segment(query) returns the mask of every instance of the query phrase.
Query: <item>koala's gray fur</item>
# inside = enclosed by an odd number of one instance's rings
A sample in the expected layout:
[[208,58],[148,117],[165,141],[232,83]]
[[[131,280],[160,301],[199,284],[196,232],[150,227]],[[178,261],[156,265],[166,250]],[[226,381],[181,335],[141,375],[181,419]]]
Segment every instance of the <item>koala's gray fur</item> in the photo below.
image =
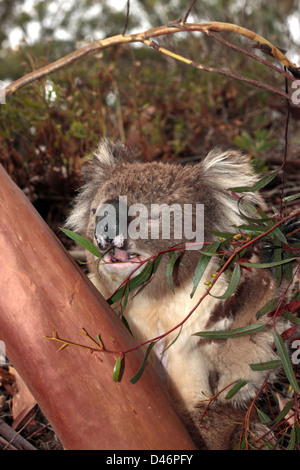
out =
[[[210,340],[192,335],[198,331],[233,329],[257,323],[256,314],[268,301],[278,295],[278,284],[267,269],[244,271],[236,292],[226,300],[217,299],[226,289],[229,281],[225,273],[221,275],[210,293],[184,324],[176,341],[168,348],[178,333],[178,329],[158,342],[150,356],[152,363],[165,383],[173,402],[199,448],[220,449],[231,449],[238,441],[245,411],[266,378],[268,371],[254,372],[248,364],[272,360],[277,357],[272,347],[273,339],[273,325],[268,326],[258,333],[238,338],[223,340]],[[120,142],[114,143],[102,140],[84,173],[84,183],[74,202],[66,226],[97,245],[95,238],[96,217],[98,208],[105,204],[117,201],[120,195],[127,197],[128,206],[139,202],[149,208],[151,203],[205,204],[205,243],[214,240],[208,229],[224,232],[235,232],[233,227],[245,223],[241,217],[238,202],[226,188],[238,186],[252,186],[257,180],[250,167],[248,157],[234,151],[224,152],[211,152],[202,163],[192,166],[158,163],[141,163],[136,161],[130,150]],[[180,256],[180,263],[175,265],[173,274],[174,292],[169,287],[166,274],[168,254],[164,255],[156,273],[151,281],[135,296],[130,297],[125,310],[125,316],[136,339],[139,343],[165,333],[181,322],[194,307],[197,301],[206,291],[205,281],[212,281],[212,275],[218,267],[216,259],[210,262],[192,300],[192,280],[200,255],[198,250],[187,250]],[[186,239],[128,240],[103,241],[102,252],[110,250],[107,255],[107,265],[87,252],[91,280],[107,299],[132,271],[138,267],[137,260],[144,260],[175,245],[187,243]],[[226,394],[233,384],[240,379],[249,382],[230,400],[225,399]],[[264,205],[261,197],[255,193],[246,193],[243,200],[259,206]],[[259,438],[266,430],[258,424],[252,428]],[[203,414],[209,398],[215,396],[207,411]],[[260,259],[252,253],[252,258]],[[149,220],[145,223],[157,223]]]

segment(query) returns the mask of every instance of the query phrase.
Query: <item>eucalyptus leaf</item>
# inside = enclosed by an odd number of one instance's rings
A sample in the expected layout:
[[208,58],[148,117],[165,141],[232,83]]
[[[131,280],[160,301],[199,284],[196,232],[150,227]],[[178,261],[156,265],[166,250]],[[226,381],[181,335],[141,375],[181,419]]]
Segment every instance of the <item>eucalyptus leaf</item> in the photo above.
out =
[[244,267],[256,268],[261,269],[274,267],[285,264],[289,262],[293,261],[298,258],[290,258],[290,259],[278,261],[267,263],[253,263],[245,262],[241,261],[239,264]]
[[235,234],[234,233],[222,232],[213,230],[209,230],[209,231],[212,235],[226,239],[230,239],[230,241]]
[[296,325],[300,325],[300,318],[294,315],[290,312],[288,312],[284,310],[283,309],[283,313],[286,318],[293,323],[298,324]]
[[119,356],[115,364],[113,372],[113,378],[114,382],[117,382],[119,378],[120,370],[121,366],[122,356]]
[[241,275],[241,271],[239,263],[236,263],[228,286],[225,292],[222,296],[216,296],[216,298],[220,299],[224,299],[229,297],[234,293],[237,286],[239,282]]
[[300,193],[299,193],[289,196],[283,198],[283,202],[285,202],[285,203],[293,201],[300,198]]
[[279,172],[279,170],[275,170],[277,171],[274,171],[260,179],[253,187],[253,192],[257,191],[261,189],[271,182],[278,174]]
[[254,233],[262,233],[266,231],[266,226],[253,225],[249,225],[243,224],[236,227],[243,231]]
[[214,339],[214,338],[218,339],[224,339],[244,336],[249,334],[253,334],[256,333],[261,330],[267,325],[265,324],[254,324],[252,325],[251,325],[232,330],[212,331],[205,331],[194,333],[193,336],[199,336]]
[[253,363],[249,364],[250,368],[254,371],[270,370],[273,369],[280,367],[282,364],[281,360],[272,360],[274,361],[270,361],[258,363]]
[[272,421],[270,417],[265,413],[258,408],[256,408],[258,416],[261,422],[261,423],[265,424],[270,422]]
[[246,385],[247,385],[248,381],[241,380],[237,380],[239,381],[230,389],[225,398],[226,399],[230,399],[242,388]]
[[173,277],[173,272],[174,266],[179,257],[182,253],[182,250],[178,251],[175,251],[171,253],[170,258],[167,265],[167,280],[170,287],[173,292],[174,292]]
[[228,188],[228,191],[235,192],[235,193],[246,192],[253,192],[257,191],[261,189],[271,182],[277,175],[278,174],[278,170],[277,170],[260,179],[256,184],[251,187],[234,187]]
[[294,400],[292,400],[288,402],[281,411],[276,417],[276,422],[280,422],[285,418],[288,413],[293,407],[295,404]]
[[[154,260],[148,262],[145,266],[141,273],[136,276],[132,277],[129,281],[128,293],[137,287],[149,280],[152,275],[156,271],[160,261],[162,255],[158,255]],[[123,284],[117,291],[112,294],[113,295],[106,300],[110,305],[120,300],[124,296],[125,292],[125,287]]]
[[290,439],[289,443],[287,447],[287,450],[294,450],[296,438],[295,427],[293,424],[290,435]]
[[[191,299],[193,297],[200,281],[204,272],[208,265],[211,258],[212,257],[210,256],[215,254],[219,248],[220,244],[220,242],[213,242],[212,244],[207,247],[203,251],[199,261],[195,270],[195,274],[193,278],[193,287],[192,291],[190,295]],[[207,253],[208,252],[211,254],[207,255]]]
[[266,314],[272,311],[277,307],[280,297],[275,297],[277,298],[274,298],[269,301],[257,312],[256,317],[258,319],[265,315]]
[[98,250],[95,245],[83,237],[77,234],[76,233],[64,228],[60,228],[60,230],[64,233],[70,238],[86,249],[97,257],[102,258],[101,254]]
[[279,356],[280,356],[284,370],[289,381],[292,387],[295,391],[296,393],[300,393],[300,389],[294,374],[292,365],[287,351],[283,341],[279,334],[275,330],[274,332],[274,339],[276,348]]
[[148,347],[142,364],[139,370],[130,380],[130,382],[132,382],[134,384],[139,380],[144,370],[146,363],[148,357],[152,349],[155,345],[157,342],[158,341],[154,341],[150,343]]

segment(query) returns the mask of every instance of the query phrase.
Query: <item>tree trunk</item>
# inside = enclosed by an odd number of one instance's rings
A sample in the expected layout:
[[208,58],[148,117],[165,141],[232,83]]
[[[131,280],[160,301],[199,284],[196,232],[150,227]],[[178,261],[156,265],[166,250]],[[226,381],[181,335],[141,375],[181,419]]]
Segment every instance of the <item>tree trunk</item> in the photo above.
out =
[[126,355],[124,370],[121,379],[116,384],[113,380],[113,370],[118,354],[99,353],[87,354],[86,350],[72,346],[58,351],[60,344],[45,338],[55,331],[59,337],[93,346],[86,338],[77,335],[83,326],[94,339],[99,333],[106,349],[124,351],[135,345],[133,339],[103,298],[79,269],[21,191],[0,166],[0,270],[1,274],[0,293],[0,339],[4,341],[8,357],[18,371],[53,427],[66,449],[195,449],[193,443],[172,408],[162,386],[149,365],[138,382],[134,385],[129,381],[140,367],[143,357],[137,350]]

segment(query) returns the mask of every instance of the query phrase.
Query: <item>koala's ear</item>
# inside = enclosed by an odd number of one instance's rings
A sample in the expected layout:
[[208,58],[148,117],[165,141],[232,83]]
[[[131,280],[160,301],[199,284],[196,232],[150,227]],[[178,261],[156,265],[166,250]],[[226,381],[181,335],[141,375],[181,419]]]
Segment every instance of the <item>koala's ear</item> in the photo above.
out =
[[[259,179],[258,175],[254,173],[250,163],[250,157],[241,153],[242,152],[232,150],[223,152],[216,150],[212,150],[208,155],[198,166],[197,171],[198,171],[199,179],[205,181],[209,185],[216,200],[216,206],[221,208],[226,217],[219,217],[220,231],[228,231],[228,225],[238,225],[244,222],[241,218],[236,199],[232,197],[232,193],[227,189],[237,187],[252,187]],[[265,204],[261,195],[257,192],[247,192],[239,193],[239,196],[243,196],[243,203],[249,203],[265,210]],[[243,207],[243,212],[248,213],[247,207]]]
[[124,162],[128,163],[132,163],[135,159],[131,150],[131,149],[120,141],[112,142],[106,139],[101,139],[94,153],[94,157],[91,161],[92,172],[94,170],[100,170],[104,171],[114,166]]
[[84,165],[82,171],[83,185],[74,200],[73,206],[66,221],[65,226],[71,230],[79,234],[84,236],[90,219],[91,205],[102,182],[105,178],[107,173],[124,162],[133,160],[132,151],[121,142],[114,143],[102,138],[95,151],[93,157],[88,160]]
[[207,156],[201,164],[201,172],[203,177],[207,180],[225,190],[231,187],[251,187],[257,182],[258,178],[254,173],[250,163],[250,157],[241,153],[241,152],[233,150],[222,152],[213,149]]

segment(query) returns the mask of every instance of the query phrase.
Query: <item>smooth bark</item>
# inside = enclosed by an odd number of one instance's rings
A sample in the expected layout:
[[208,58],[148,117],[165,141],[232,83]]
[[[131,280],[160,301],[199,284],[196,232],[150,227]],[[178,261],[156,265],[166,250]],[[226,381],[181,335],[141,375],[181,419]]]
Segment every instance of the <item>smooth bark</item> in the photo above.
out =
[[87,354],[86,350],[71,346],[58,352],[60,344],[45,338],[55,331],[60,337],[93,346],[87,339],[78,335],[82,326],[94,338],[99,333],[106,349],[124,351],[134,345],[134,340],[108,305],[73,261],[19,188],[13,182],[0,166],[0,270],[1,274],[0,291],[0,339],[4,341],[8,357],[18,371],[52,425],[66,449],[195,449],[192,441],[173,410],[161,385],[149,365],[140,379],[135,385],[129,381],[140,367],[143,357],[138,350],[126,355],[121,381],[113,382],[113,369],[118,355],[103,353]]

